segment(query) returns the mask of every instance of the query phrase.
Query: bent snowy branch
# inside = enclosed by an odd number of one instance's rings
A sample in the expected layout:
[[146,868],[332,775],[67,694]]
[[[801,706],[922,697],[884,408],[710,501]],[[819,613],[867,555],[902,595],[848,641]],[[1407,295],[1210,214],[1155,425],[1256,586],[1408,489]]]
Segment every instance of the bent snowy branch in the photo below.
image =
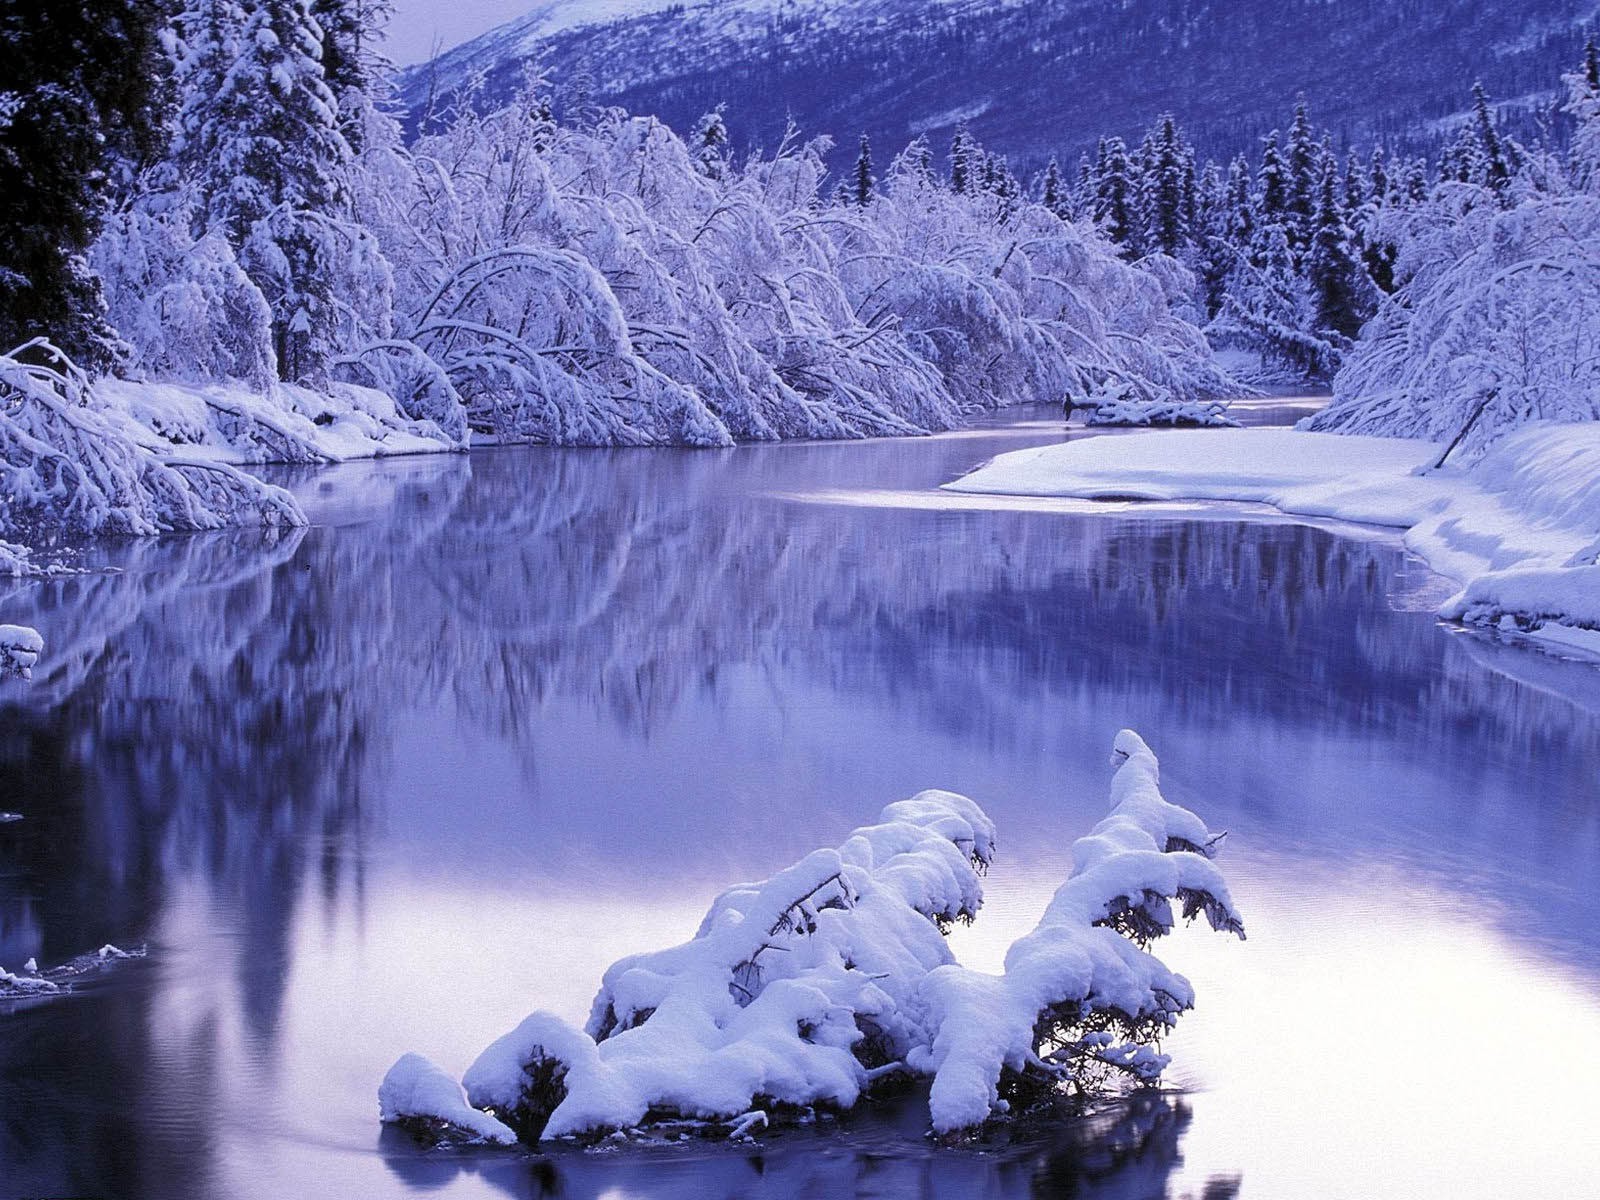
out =
[[[1035,931],[1011,947],[1004,976],[985,975],[957,966],[943,935],[955,921],[971,921],[982,906],[981,876],[995,857],[995,828],[976,803],[953,793],[930,791],[886,807],[876,824],[856,830],[839,848],[818,850],[764,882],[733,887],[715,899],[694,938],[680,946],[622,959],[607,970],[583,1031],[546,1012],[535,1013],[484,1051],[463,1078],[467,1102],[528,1142],[684,1123],[743,1137],[769,1117],[822,1107],[847,1110],[890,1074],[932,1076],[932,1124],[942,1134],[973,1128],[1005,1108],[1003,1093],[1110,1086],[1113,1075],[1151,1082],[1165,1064],[1157,1040],[1194,1001],[1190,985],[1149,954],[1148,943],[1174,925],[1174,907],[1242,937],[1243,927],[1211,857],[1218,840],[1199,818],[1160,796],[1155,756],[1127,730],[1117,737],[1112,813],[1074,847],[1074,868]],[[385,1120],[440,1119],[454,1094],[428,1070],[429,1110],[398,1105],[423,1070],[409,1055],[385,1084]],[[457,1129],[470,1127],[459,1110],[449,1121]]]

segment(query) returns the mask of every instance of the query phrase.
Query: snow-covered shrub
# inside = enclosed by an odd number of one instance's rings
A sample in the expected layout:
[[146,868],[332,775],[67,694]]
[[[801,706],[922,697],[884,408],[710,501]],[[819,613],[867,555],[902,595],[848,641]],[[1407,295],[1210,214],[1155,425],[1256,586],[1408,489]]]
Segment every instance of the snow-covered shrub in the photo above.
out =
[[929,1106],[935,1131],[949,1133],[979,1125],[995,1111],[1062,1084],[1093,1092],[1111,1074],[1149,1081],[1159,1077],[1169,1060],[1156,1049],[1159,1040],[1194,1003],[1193,987],[1149,952],[1149,943],[1173,929],[1175,900],[1186,919],[1203,914],[1213,929],[1244,935],[1221,873],[1210,860],[1217,840],[1196,815],[1161,796],[1157,758],[1138,735],[1124,729],[1113,743],[1112,813],[1073,846],[1073,873],[1052,898],[1037,928],[1011,945],[998,978],[954,965],[931,973],[920,990],[929,1010],[930,1042],[914,1054],[910,1065],[934,1076]]
[[121,370],[139,376],[190,382],[238,381],[260,392],[269,391],[277,377],[272,347],[270,310],[259,289],[241,269],[228,242],[215,230],[194,237],[186,207],[174,197],[163,207],[143,198],[109,217],[89,261],[102,280],[109,318],[131,351]]
[[41,635],[32,628],[0,623],[0,679],[16,676],[26,679],[31,678],[31,671],[43,651],[44,645]]
[[89,404],[88,380],[47,343],[33,342],[0,360],[0,532],[31,537],[39,535],[153,534],[160,531],[209,529],[229,525],[304,524],[304,516],[290,494],[220,463],[178,455],[160,456],[133,440]]
[[[1069,1086],[1094,1094],[1120,1075],[1151,1082],[1167,1063],[1155,1044],[1194,1000],[1191,986],[1148,952],[1148,944],[1174,925],[1173,900],[1186,918],[1204,914],[1214,929],[1244,932],[1211,856],[1216,840],[1197,816],[1161,798],[1155,757],[1136,733],[1117,736],[1111,814],[1073,848],[1073,870],[1034,931],[1011,947],[1001,977],[958,967],[943,935],[954,921],[972,921],[982,904],[981,876],[995,857],[995,828],[976,803],[936,790],[891,805],[836,849],[818,850],[764,882],[733,887],[715,899],[692,940],[670,949],[624,958],[607,969],[583,1031],[546,1012],[536,1012],[484,1051],[462,1079],[471,1110],[459,1111],[436,1070],[410,1054],[397,1063],[382,1089],[385,1120],[423,1122],[428,1136],[471,1134],[474,1110],[490,1113],[524,1141],[607,1133],[673,1120],[744,1133],[776,1114],[816,1108],[848,1109],[889,1074],[932,1076],[932,1125],[942,1135],[974,1129],[1014,1100],[1043,1099]],[[430,1080],[426,1105],[401,1102],[422,1075]]]

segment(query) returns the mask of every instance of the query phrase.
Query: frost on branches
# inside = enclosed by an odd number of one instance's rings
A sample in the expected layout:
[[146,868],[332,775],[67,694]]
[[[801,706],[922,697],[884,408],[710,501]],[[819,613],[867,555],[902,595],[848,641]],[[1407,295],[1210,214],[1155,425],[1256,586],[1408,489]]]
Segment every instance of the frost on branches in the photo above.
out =
[[464,1142],[589,1138],[661,1125],[743,1136],[777,1118],[851,1108],[887,1076],[930,1078],[932,1127],[942,1136],[971,1132],[995,1116],[1072,1091],[1096,1095],[1120,1079],[1152,1083],[1166,1065],[1158,1040],[1193,1003],[1192,987],[1148,952],[1151,941],[1172,929],[1177,911],[1243,937],[1243,927],[1212,857],[1217,840],[1197,816],[1162,799],[1155,756],[1136,734],[1116,736],[1111,813],[1073,848],[1073,869],[1034,931],[1011,946],[1001,976],[957,966],[944,936],[954,922],[971,922],[982,904],[981,877],[995,857],[995,828],[976,803],[948,792],[929,791],[884,808],[877,823],[857,830],[838,848],[818,850],[764,882],[733,887],[714,900],[694,938],[677,947],[621,959],[606,971],[584,1030],[547,1012],[536,1012],[484,1051],[463,1077],[464,1090],[416,1054],[401,1058],[380,1089],[382,1117],[433,1140]]
[[567,444],[726,444],[733,440],[904,434],[951,427],[969,407],[1060,399],[1117,380],[1150,399],[1181,400],[1220,394],[1230,388],[1197,330],[1172,312],[1193,283],[1124,263],[1094,230],[1063,221],[1039,204],[999,208],[994,197],[961,196],[936,183],[913,151],[898,160],[883,190],[866,204],[823,204],[826,142],[788,139],[775,154],[734,165],[717,150],[713,167],[658,121],[608,109],[576,129],[553,124],[533,82],[514,104],[485,116],[466,108],[408,150],[365,154],[355,175],[356,210],[395,270],[394,346],[412,344],[437,364],[482,433]]
[[163,531],[212,529],[227,525],[303,525],[305,517],[289,494],[218,462],[178,454],[157,455],[89,405],[89,381],[48,343],[34,342],[0,358],[0,506],[7,527],[33,539],[58,535],[146,535]]

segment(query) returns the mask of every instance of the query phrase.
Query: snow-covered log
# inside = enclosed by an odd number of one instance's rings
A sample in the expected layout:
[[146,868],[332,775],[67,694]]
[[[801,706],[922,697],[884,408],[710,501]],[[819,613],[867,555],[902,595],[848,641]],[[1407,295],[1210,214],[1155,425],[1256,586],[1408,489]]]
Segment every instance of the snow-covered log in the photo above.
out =
[[1068,417],[1079,407],[1084,411],[1086,424],[1093,426],[1120,426],[1237,427],[1238,423],[1228,416],[1228,404],[1220,400],[1196,400],[1148,399],[1141,397],[1128,385],[1114,383],[1106,386],[1077,405],[1068,402],[1065,409]]
[[[971,1129],[1004,1108],[1001,1095],[1108,1086],[1110,1074],[1151,1082],[1166,1063],[1155,1044],[1193,1000],[1192,988],[1147,951],[1151,940],[1172,928],[1175,902],[1185,918],[1203,914],[1214,928],[1242,934],[1242,925],[1211,857],[1217,840],[1198,817],[1160,797],[1155,757],[1136,733],[1117,736],[1111,814],[1074,847],[1074,868],[1035,931],[1011,947],[1004,976],[985,975],[957,966],[943,935],[953,922],[973,920],[982,904],[981,876],[995,856],[995,828],[976,803],[949,792],[929,791],[885,808],[876,824],[857,830],[837,849],[821,849],[762,883],[734,886],[715,900],[693,939],[673,948],[624,958],[608,969],[582,1031],[549,1012],[536,1012],[484,1051],[463,1077],[467,1101],[531,1143],[560,1136],[592,1137],[669,1120],[743,1135],[771,1116],[817,1108],[849,1109],[886,1075],[932,1075],[932,1124],[943,1135]],[[437,1113],[394,1103],[400,1089],[386,1086],[385,1120],[438,1117]]]

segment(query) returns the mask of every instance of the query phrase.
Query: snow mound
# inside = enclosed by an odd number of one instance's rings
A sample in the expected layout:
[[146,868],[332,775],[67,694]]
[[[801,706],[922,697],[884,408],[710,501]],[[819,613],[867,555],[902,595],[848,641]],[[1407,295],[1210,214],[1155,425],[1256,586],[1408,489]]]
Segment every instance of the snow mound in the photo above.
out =
[[430,1061],[415,1053],[408,1053],[395,1063],[385,1077],[379,1089],[380,1116],[384,1122],[398,1124],[426,1140],[456,1144],[514,1144],[517,1138],[512,1131],[489,1115],[469,1106],[459,1083]]
[[[1054,1093],[1068,1084],[1093,1092],[1114,1073],[1152,1080],[1167,1062],[1151,1045],[1192,1003],[1192,989],[1144,948],[1174,924],[1173,899],[1187,918],[1204,913],[1214,928],[1243,933],[1225,886],[1209,858],[1216,841],[1199,818],[1160,797],[1155,757],[1136,733],[1117,737],[1111,814],[1074,847],[1074,869],[1034,932],[1011,947],[1004,976],[986,976],[957,966],[943,935],[954,921],[972,921],[982,904],[981,877],[995,857],[995,827],[977,804],[957,794],[932,790],[886,807],[875,824],[856,830],[837,848],[819,849],[764,882],[733,886],[714,900],[694,937],[681,945],[620,960],[606,971],[584,1030],[548,1012],[535,1012],[485,1050],[462,1078],[468,1105],[491,1113],[523,1141],[599,1136],[661,1122],[688,1122],[745,1137],[772,1113],[851,1108],[888,1074],[932,1075],[934,1128],[945,1135],[971,1129],[1003,1109],[1000,1091]],[[384,1120],[458,1120],[438,1111],[451,1091],[430,1075],[424,1103],[406,1088],[426,1065],[407,1055],[384,1082]]]
[[1436,571],[1461,583],[1461,590],[1439,610],[1444,617],[1600,650],[1600,422],[1535,422],[1504,436],[1471,466],[1432,469],[1444,446],[1408,439],[1267,429],[1160,432],[1138,437],[1086,439],[1003,455],[947,487],[953,491],[1023,495],[1264,502],[1289,512],[1407,529],[1406,544]]
[[14,675],[26,679],[31,679],[31,670],[42,653],[44,645],[41,635],[34,629],[16,625],[0,624],[0,680]]

